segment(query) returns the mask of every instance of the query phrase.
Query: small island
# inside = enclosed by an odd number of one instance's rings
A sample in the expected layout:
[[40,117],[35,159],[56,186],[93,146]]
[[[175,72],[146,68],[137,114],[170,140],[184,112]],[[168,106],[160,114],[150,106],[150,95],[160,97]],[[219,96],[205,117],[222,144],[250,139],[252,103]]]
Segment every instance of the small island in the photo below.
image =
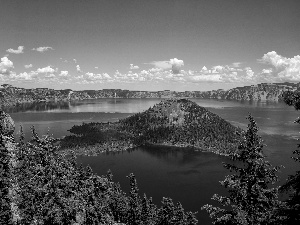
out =
[[223,155],[227,155],[237,150],[237,146],[242,137],[243,130],[232,125],[217,115],[189,100],[185,99],[166,99],[157,104],[145,111],[120,120],[118,122],[96,123],[84,123],[78,126],[74,126],[69,130],[72,134],[61,139],[61,152],[75,151],[79,155],[96,155],[103,152],[113,152],[126,150],[137,146],[152,145],[164,145],[191,148],[195,150],[208,151]]

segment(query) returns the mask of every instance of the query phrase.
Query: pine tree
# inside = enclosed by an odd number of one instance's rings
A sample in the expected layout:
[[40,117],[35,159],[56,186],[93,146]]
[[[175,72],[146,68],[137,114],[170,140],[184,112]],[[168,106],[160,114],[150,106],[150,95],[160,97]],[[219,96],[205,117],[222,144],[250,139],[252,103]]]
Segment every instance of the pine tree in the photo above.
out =
[[8,224],[8,225],[12,224],[12,220],[13,218],[11,210],[11,200],[9,196],[10,178],[11,180],[12,174],[11,168],[9,164],[10,161],[9,156],[9,152],[6,147],[5,144],[5,138],[1,133],[0,136],[0,224]]
[[235,172],[235,174],[227,175],[224,181],[219,182],[226,188],[230,188],[229,192],[229,196],[221,196],[217,194],[213,195],[212,199],[218,201],[225,209],[208,205],[208,204],[201,208],[206,210],[214,220],[213,224],[251,224],[255,225],[266,224],[276,224],[281,218],[274,216],[274,215],[283,204],[278,200],[278,187],[274,188],[270,188],[269,185],[275,183],[278,179],[277,173],[280,167],[272,167],[270,163],[264,160],[262,139],[257,134],[258,129],[252,116],[250,114],[248,117],[249,122],[247,131],[236,152],[231,154],[231,159],[236,162],[233,164],[224,164],[224,167]]
[[153,204],[152,203],[152,198],[148,199],[145,193],[142,200],[142,206],[141,219],[144,225],[145,224],[153,225],[157,223],[157,209],[155,205]]
[[[280,192],[288,192],[290,193],[289,197],[286,201],[287,205],[286,209],[281,211],[281,215],[285,216],[286,218],[285,223],[288,224],[300,224],[300,171],[299,169],[294,175],[290,175],[285,183],[285,184],[280,187]],[[288,91],[283,94],[283,99],[286,104],[290,106],[294,106],[295,110],[300,110],[300,93],[296,92],[292,92]],[[294,150],[293,152],[294,156],[292,157],[296,162],[300,163],[300,144],[297,145],[298,149]],[[293,122],[300,124],[300,119],[299,117]]]
[[136,179],[133,173],[131,173],[128,177],[130,181],[130,186],[131,188],[129,198],[129,208],[130,206],[129,215],[129,223],[133,225],[137,225],[142,223],[141,219],[141,215],[142,207],[141,200],[138,194],[138,188]]
[[16,194],[18,187],[15,177],[15,169],[17,162],[15,155],[16,151],[16,146],[13,134],[15,127],[14,122],[10,116],[4,112],[0,110],[0,204],[0,224],[11,224],[15,222],[19,219],[19,211],[16,203],[17,199],[17,194]]

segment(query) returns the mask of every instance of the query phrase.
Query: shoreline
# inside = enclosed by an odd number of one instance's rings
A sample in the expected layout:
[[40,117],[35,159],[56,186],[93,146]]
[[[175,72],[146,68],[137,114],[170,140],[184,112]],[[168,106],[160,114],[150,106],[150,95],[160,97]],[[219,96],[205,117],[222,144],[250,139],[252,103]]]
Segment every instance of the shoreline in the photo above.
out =
[[97,156],[104,153],[111,153],[127,151],[134,148],[146,146],[161,147],[165,146],[166,147],[175,147],[181,149],[189,149],[193,151],[207,153],[212,153],[223,156],[230,156],[230,154],[220,152],[220,150],[214,150],[210,148],[204,149],[202,149],[198,147],[191,146],[187,144],[182,144],[160,143],[147,143],[144,145],[133,145],[131,142],[128,146],[128,142],[123,141],[125,142],[116,141],[116,142],[105,143],[101,144],[99,143],[94,145],[83,147],[68,148],[59,150],[60,154],[65,154],[68,156],[72,155],[72,152],[74,152],[76,157],[79,156]]

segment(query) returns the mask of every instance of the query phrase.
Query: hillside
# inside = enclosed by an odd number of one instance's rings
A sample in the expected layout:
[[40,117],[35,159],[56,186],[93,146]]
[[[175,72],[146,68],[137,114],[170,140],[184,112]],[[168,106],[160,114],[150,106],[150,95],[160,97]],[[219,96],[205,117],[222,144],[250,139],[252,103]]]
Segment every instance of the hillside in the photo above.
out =
[[15,87],[4,83],[0,89],[0,108],[9,107],[14,107],[14,106],[26,103],[47,102],[55,101],[56,102],[71,101],[87,99],[112,98],[188,98],[214,99],[237,100],[261,100],[282,101],[282,93],[286,91],[292,91],[299,90],[300,84],[290,83],[260,83],[262,84],[234,88],[227,90],[220,89],[209,91],[190,91],[180,92],[167,90],[161,91],[135,91],[116,89],[90,90],[74,91],[70,89],[61,90],[57,90],[45,88],[28,89]]
[[123,150],[135,146],[150,145],[154,144],[159,145],[166,145],[195,148],[199,150],[210,151],[220,154],[227,154],[236,149],[238,141],[241,137],[242,130],[235,127],[217,115],[212,113],[204,108],[189,100],[183,99],[168,99],[162,101],[145,111],[126,118],[114,123],[95,123],[83,124],[79,126],[73,126],[70,132],[74,134],[64,138],[61,143],[62,147],[66,149],[75,148],[78,153],[83,151],[91,152],[94,148],[98,151],[114,151]]
[[123,129],[133,134],[137,137],[135,141],[139,144],[163,144],[179,146],[191,147],[203,150],[207,150],[222,153],[226,153],[234,149],[240,136],[238,135],[242,130],[235,127],[217,115],[212,113],[206,109],[189,100],[183,99],[178,100],[174,99],[168,99],[160,102],[142,113],[139,113],[120,121]]

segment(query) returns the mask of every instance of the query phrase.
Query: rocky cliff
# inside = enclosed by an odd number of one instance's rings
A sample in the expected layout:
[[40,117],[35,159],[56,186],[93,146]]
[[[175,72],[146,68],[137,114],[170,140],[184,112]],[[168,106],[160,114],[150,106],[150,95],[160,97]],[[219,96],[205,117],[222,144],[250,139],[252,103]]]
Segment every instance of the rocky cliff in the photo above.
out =
[[264,83],[256,85],[239,87],[227,90],[220,89],[209,91],[191,91],[179,92],[167,90],[154,92],[148,91],[133,91],[117,89],[90,90],[72,91],[71,89],[57,90],[45,88],[27,89],[15,87],[7,84],[2,85],[3,88],[0,88],[0,107],[14,106],[23,103],[43,102],[60,101],[68,101],[88,99],[107,98],[193,98],[214,99],[237,100],[262,100],[281,101],[282,99],[281,94],[286,91],[295,91],[300,89],[300,83],[295,84],[295,83]]

